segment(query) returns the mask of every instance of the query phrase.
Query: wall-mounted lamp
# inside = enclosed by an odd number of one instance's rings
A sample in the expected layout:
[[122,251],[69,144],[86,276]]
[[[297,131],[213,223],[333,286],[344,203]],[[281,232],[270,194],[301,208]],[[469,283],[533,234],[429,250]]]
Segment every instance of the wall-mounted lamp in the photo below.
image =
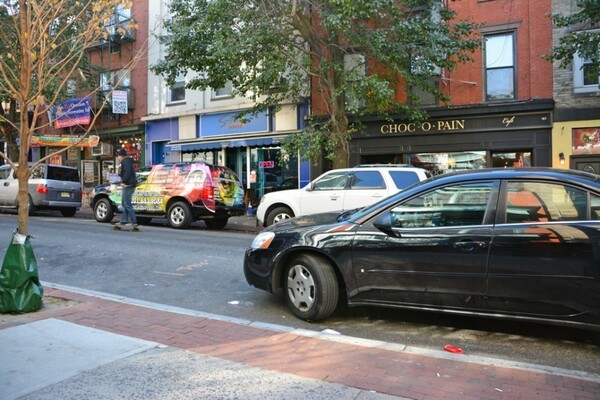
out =
[[560,165],[564,165],[565,163],[565,156],[563,152],[560,152],[559,155],[559,161]]

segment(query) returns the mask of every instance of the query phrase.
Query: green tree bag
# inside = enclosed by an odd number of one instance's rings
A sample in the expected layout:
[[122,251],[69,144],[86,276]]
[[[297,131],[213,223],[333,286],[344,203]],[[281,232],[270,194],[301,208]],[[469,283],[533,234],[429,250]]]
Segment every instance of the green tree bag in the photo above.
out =
[[39,281],[37,264],[30,241],[28,237],[15,232],[6,252],[0,273],[0,312],[7,313],[23,313],[35,311],[42,307],[43,289]]

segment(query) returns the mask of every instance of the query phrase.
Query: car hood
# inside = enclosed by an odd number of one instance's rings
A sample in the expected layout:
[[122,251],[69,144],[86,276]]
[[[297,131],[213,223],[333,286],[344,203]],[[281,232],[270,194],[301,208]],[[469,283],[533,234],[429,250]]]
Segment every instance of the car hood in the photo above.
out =
[[292,218],[275,224],[265,229],[268,231],[279,232],[301,227],[309,227],[319,225],[337,224],[340,212],[330,212],[324,213],[314,214]]

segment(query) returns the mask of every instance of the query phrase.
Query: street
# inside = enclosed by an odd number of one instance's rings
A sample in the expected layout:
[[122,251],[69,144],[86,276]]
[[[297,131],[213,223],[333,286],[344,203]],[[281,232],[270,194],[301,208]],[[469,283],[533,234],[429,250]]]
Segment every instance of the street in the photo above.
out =
[[[272,296],[247,284],[243,275],[242,266],[244,250],[251,242],[254,235],[240,232],[207,230],[202,223],[194,224],[190,230],[176,230],[157,224],[141,227],[141,232],[113,232],[109,224],[102,224],[90,219],[65,218],[50,213],[30,218],[31,241],[38,264],[40,279],[44,281],[211,313],[318,331],[330,329],[346,335],[439,350],[448,344],[460,347],[468,354],[539,364],[600,374],[600,340],[598,332],[594,332],[522,323],[373,308],[341,309],[330,319],[316,323],[307,323],[294,317],[285,306],[282,294]],[[16,214],[0,213],[0,249],[6,249],[16,224]]]

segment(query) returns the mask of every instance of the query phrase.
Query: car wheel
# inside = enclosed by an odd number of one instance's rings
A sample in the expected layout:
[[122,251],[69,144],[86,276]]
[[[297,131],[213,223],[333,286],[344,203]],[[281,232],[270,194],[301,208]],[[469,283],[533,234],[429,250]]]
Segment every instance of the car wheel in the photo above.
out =
[[60,210],[60,211],[64,218],[65,217],[72,217],[76,214],[77,208],[73,207],[71,208],[65,208]]
[[335,310],[338,303],[339,295],[339,289],[336,275],[330,263],[320,257],[312,255],[302,255],[293,259],[286,270],[284,287],[286,303],[295,316],[308,321],[316,321],[329,317]]
[[294,218],[294,215],[290,208],[286,207],[277,207],[270,211],[266,219],[267,223],[267,226],[280,222],[286,219]]
[[100,198],[94,206],[94,216],[96,221],[105,223],[112,221],[114,215],[114,211],[110,200],[104,198]]
[[208,219],[204,220],[204,221],[206,225],[209,229],[224,229],[228,222],[228,218],[216,218],[214,219]]
[[186,203],[179,201],[170,206],[167,215],[167,219],[170,226],[177,229],[181,229],[189,227],[192,221],[192,216],[190,208]]

